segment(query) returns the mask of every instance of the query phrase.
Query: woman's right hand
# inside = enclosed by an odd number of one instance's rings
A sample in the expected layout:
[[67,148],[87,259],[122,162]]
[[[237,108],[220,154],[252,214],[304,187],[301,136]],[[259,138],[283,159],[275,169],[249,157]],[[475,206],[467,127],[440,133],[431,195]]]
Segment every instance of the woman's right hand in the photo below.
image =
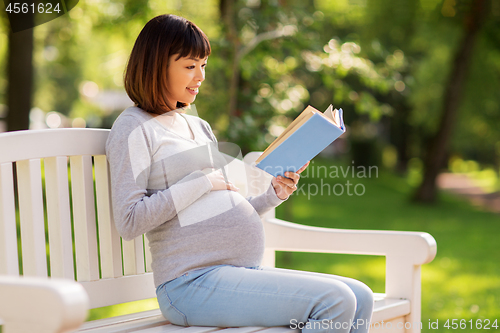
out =
[[239,188],[238,188],[233,184],[229,181],[227,183],[220,169],[216,170],[212,168],[205,168],[207,169],[202,170],[206,175],[212,184],[212,191],[221,190],[226,190],[239,191]]

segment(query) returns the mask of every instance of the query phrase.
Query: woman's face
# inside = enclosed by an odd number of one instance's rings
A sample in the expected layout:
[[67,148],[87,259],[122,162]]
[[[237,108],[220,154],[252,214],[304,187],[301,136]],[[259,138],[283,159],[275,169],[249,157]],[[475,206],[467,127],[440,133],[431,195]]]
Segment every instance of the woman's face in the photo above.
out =
[[177,102],[188,103],[186,104],[193,103],[199,91],[199,87],[205,78],[205,68],[208,58],[203,59],[190,57],[182,57],[177,60],[178,55],[172,55],[169,60],[169,65],[167,71],[167,99],[170,107],[175,109]]

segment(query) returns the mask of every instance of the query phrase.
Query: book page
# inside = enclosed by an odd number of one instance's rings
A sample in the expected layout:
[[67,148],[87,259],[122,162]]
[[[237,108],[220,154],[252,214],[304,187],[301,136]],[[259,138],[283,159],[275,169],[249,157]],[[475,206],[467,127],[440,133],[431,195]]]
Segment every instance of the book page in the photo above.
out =
[[339,112],[337,109],[333,109],[333,107],[331,104],[324,113],[324,115],[334,123],[337,127],[342,128]]
[[333,109],[333,105],[330,104],[328,108],[325,110],[324,115],[333,121],[336,121],[334,120]]

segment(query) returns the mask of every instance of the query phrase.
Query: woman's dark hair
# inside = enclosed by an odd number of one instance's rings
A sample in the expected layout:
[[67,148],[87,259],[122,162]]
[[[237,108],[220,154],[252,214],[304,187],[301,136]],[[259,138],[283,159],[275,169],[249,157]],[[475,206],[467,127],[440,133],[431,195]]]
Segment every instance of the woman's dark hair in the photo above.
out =
[[[168,61],[171,56],[177,54],[176,60],[182,57],[191,56],[202,59],[210,55],[211,49],[207,36],[195,24],[184,18],[173,15],[160,15],[150,20],[144,27],[137,38],[133,48],[126,68],[124,82],[126,92],[133,102],[143,110],[153,113],[162,114],[171,110],[166,100],[167,84],[167,75]],[[181,102],[173,108],[187,106]]]

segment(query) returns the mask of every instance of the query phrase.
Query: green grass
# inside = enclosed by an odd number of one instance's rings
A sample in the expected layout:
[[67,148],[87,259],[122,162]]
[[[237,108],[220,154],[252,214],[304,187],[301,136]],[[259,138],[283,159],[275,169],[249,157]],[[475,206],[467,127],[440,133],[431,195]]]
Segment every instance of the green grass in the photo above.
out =
[[[500,232],[500,216],[474,208],[466,202],[445,193],[441,193],[439,203],[431,206],[411,203],[408,199],[413,189],[406,179],[379,170],[379,176],[370,178],[345,177],[333,178],[304,177],[300,180],[306,191],[292,197],[277,209],[277,217],[308,225],[337,228],[387,230],[424,231],[434,236],[438,245],[438,252],[434,261],[422,267],[422,313],[423,331],[444,332],[449,330],[443,327],[447,319],[497,319],[500,326],[500,243],[498,239]],[[296,269],[316,271],[353,277],[365,282],[376,292],[384,292],[385,264],[384,258],[379,257],[340,255],[293,253],[278,253],[277,266]],[[308,187],[314,192],[315,186],[309,184],[341,184],[346,188],[347,180],[352,184],[363,184],[366,192],[362,195],[339,195],[323,193],[323,195],[307,196]],[[439,319],[439,330],[428,330],[428,322]],[[325,160],[316,160],[313,166],[334,164]],[[337,193],[340,193],[340,185],[337,185]],[[467,332],[473,332],[468,325]]]
[[[309,174],[304,174],[300,182],[304,191],[299,191],[277,209],[277,217],[306,225],[337,228],[358,229],[424,231],[434,236],[438,245],[438,252],[434,261],[422,267],[422,314],[423,332],[449,332],[444,326],[447,319],[481,319],[500,320],[500,241],[500,216],[480,210],[459,199],[441,192],[439,204],[429,206],[413,204],[408,199],[413,188],[409,185],[407,179],[379,170],[378,177],[365,178],[355,177],[344,178],[340,169],[335,179],[332,166],[339,164],[330,161],[317,159],[310,166]],[[277,267],[322,272],[353,277],[366,283],[376,292],[384,292],[385,268],[385,259],[380,257],[345,255],[298,253],[277,253]],[[92,310],[89,319],[94,319],[158,307],[155,299]],[[344,195],[327,194],[325,184],[329,184],[331,190],[336,183],[344,186]],[[312,166],[316,174],[320,165],[327,167],[327,177],[312,177]],[[359,196],[353,193],[356,183],[364,185],[364,194]],[[439,320],[439,329],[428,329],[429,321]],[[350,184],[351,195],[347,194],[347,180]],[[461,332],[477,332],[469,327]],[[321,184],[325,193],[319,195]],[[341,188],[338,184],[335,190],[339,194]],[[357,191],[361,193],[362,186],[358,184]],[[313,195],[317,185],[318,194]]]

